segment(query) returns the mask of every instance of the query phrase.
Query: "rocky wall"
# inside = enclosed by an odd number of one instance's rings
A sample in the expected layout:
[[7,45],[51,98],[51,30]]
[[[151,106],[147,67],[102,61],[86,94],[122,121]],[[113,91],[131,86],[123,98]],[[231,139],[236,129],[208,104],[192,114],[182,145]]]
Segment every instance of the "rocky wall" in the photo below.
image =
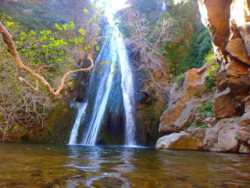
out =
[[[207,121],[204,116],[200,118],[192,115],[192,110],[187,111],[187,107],[191,105],[194,110],[196,104],[192,104],[193,98],[187,94],[192,91],[188,86],[189,80],[193,81],[193,88],[202,91],[202,77],[204,76],[199,77],[198,70],[194,69],[187,72],[186,75],[183,92],[174,92],[172,101],[170,101],[170,109],[164,112],[161,119],[160,130],[165,131],[176,132],[159,139],[156,145],[157,148],[176,149],[184,149],[207,150],[221,152],[233,152],[250,153],[250,41],[250,0],[198,0],[203,23],[208,29],[210,33],[214,48],[214,53],[220,66],[220,70],[216,75],[216,93],[210,98],[213,102],[213,108],[214,116],[213,120]],[[205,138],[199,137],[195,140],[197,130],[193,130],[186,125],[188,121],[195,122],[200,121],[206,125],[203,130],[205,134]],[[192,147],[187,143],[191,140],[193,144]],[[201,138],[203,141],[203,147],[200,146]],[[199,84],[201,88],[197,88]]]

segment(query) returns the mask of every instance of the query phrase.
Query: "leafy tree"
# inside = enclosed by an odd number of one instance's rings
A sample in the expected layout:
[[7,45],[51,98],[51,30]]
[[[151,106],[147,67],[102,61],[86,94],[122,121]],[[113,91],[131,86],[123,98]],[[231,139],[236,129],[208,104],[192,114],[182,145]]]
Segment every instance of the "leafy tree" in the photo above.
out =
[[[54,107],[56,99],[50,96],[58,96],[61,93],[65,93],[69,90],[68,83],[72,82],[72,74],[83,71],[90,71],[93,65],[92,55],[99,49],[98,42],[102,38],[99,34],[100,17],[96,14],[90,13],[91,9],[85,14],[82,8],[82,13],[85,19],[78,23],[73,21],[62,24],[55,24],[51,29],[39,30],[27,30],[20,24],[9,17],[1,14],[0,19],[0,34],[4,37],[0,39],[0,53],[1,57],[0,64],[0,127],[0,131],[4,135],[2,139],[5,139],[5,134],[9,131],[17,126],[21,126],[30,127],[38,125],[44,126],[44,121],[49,113]],[[56,92],[53,88],[57,88]]]

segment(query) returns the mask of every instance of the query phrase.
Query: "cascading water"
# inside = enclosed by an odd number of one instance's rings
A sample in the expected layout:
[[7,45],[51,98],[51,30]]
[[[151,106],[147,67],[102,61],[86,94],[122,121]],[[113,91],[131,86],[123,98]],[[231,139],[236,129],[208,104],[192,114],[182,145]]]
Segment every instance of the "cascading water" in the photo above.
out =
[[[133,76],[132,71],[129,64],[128,57],[123,38],[121,34],[118,35],[116,42],[117,42],[117,46],[119,57],[121,70],[122,80],[121,84],[123,93],[123,102],[125,110],[126,119],[125,132],[126,133],[125,138],[125,145],[130,146],[136,145],[135,144],[135,127],[133,114],[134,112],[133,106],[134,108],[134,95],[133,80]],[[119,33],[118,27],[116,25],[115,30],[115,32]]]
[[[125,146],[136,146],[135,137],[135,131],[136,131],[133,114],[134,112],[134,99],[133,76],[123,38],[122,34],[119,31],[117,23],[113,19],[113,14],[105,9],[108,13],[109,27],[106,31],[105,42],[99,55],[96,64],[92,73],[89,85],[88,102],[87,109],[82,107],[79,111],[75,124],[72,131],[69,144],[76,144],[78,134],[76,133],[79,129],[82,119],[82,113],[87,112],[87,118],[82,140],[81,140],[80,144],[87,145],[95,145],[108,108],[110,105],[111,98],[118,94],[113,94],[114,90],[122,90],[120,95],[122,95],[120,100],[122,100],[124,110],[125,122]],[[118,86],[112,82],[120,81],[115,76],[116,73],[121,77],[121,82]]]
[[86,102],[82,104],[78,109],[77,117],[75,123],[71,132],[69,143],[71,145],[76,144],[77,142],[77,140],[79,128],[82,122],[85,117],[86,113],[87,102]]
[[[111,33],[111,37],[109,36],[108,35],[106,40],[111,40],[110,41],[110,48],[109,53],[106,60],[104,60],[108,62],[110,60],[111,64],[110,68],[106,66],[101,79],[100,82],[96,97],[95,98],[95,104],[92,113],[92,117],[87,129],[84,135],[82,142],[83,145],[94,145],[96,144],[96,140],[100,129],[101,123],[102,120],[105,112],[112,83],[114,75],[113,70],[114,72],[114,66],[112,66],[117,60],[116,45],[114,35],[113,37]],[[108,47],[107,46],[107,41],[106,41],[104,47],[103,45],[103,49]],[[101,53],[99,57],[101,57],[103,53]]]

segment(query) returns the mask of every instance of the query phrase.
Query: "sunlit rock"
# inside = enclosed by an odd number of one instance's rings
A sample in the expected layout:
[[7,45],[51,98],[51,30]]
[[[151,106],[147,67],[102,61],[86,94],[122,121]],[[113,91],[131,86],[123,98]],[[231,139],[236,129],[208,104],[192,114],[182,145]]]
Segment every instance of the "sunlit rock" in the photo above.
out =
[[202,150],[203,148],[203,140],[205,136],[204,130],[200,128],[190,128],[186,131],[183,131],[179,133],[173,133],[173,134],[162,137],[158,140],[156,144],[156,148],[161,149],[174,149],[193,150]]
[[213,151],[228,152],[237,152],[239,148],[239,134],[240,126],[239,122],[240,120],[239,116],[234,118],[229,118],[220,120],[215,126],[206,130],[206,134],[205,139],[203,143],[203,146],[205,150]]
[[208,71],[211,66],[206,66],[199,69],[195,69],[188,70],[185,76],[185,80],[183,83],[183,85],[180,83],[173,86],[170,93],[170,99],[169,108],[165,111],[161,117],[160,127],[160,131],[164,132],[165,131],[177,132],[181,130],[186,130],[188,127],[188,122],[194,120],[194,115],[192,112],[198,107],[205,102],[210,98],[209,94],[203,93],[205,87],[204,78]]
[[236,112],[234,105],[234,98],[232,94],[231,93],[229,88],[226,89],[226,90],[222,92],[215,95],[214,98],[214,113],[216,118],[218,119],[227,118],[235,116]]

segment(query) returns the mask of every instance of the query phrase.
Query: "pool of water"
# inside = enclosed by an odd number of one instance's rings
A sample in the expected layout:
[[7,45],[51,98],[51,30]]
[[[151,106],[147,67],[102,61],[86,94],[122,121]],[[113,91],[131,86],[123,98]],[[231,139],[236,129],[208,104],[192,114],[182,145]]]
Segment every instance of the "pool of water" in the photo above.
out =
[[250,183],[250,156],[246,155],[204,152],[178,151],[161,151],[149,148],[102,147],[98,146],[94,147],[59,145],[16,144],[0,144],[0,187],[72,187],[123,187],[154,188],[179,187],[183,188],[200,187],[249,187]]

